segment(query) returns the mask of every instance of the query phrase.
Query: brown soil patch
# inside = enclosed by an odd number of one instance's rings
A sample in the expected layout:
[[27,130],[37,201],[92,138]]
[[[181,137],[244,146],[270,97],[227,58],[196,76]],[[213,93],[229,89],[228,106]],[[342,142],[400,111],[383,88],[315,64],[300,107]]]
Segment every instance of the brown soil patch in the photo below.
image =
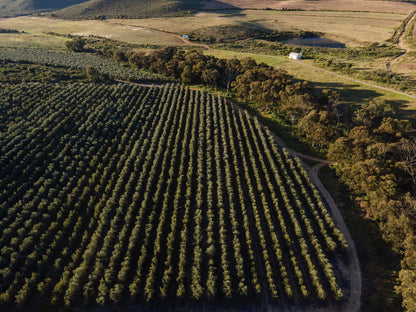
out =
[[401,72],[402,73],[407,73],[416,71],[416,63],[408,62],[402,62],[404,63],[400,63],[397,67],[397,71]]

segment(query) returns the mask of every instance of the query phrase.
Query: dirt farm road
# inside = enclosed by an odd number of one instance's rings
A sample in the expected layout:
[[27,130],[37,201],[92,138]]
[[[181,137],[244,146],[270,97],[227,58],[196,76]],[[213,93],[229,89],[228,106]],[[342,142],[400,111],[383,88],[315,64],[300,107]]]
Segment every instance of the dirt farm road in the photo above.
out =
[[412,13],[413,15],[408,21],[398,39],[398,47],[406,51],[405,53],[406,53],[412,50],[412,49],[408,47],[405,41],[405,36],[412,24],[416,17],[416,11],[415,11]]
[[339,263],[339,267],[344,271],[348,271],[348,275],[350,279],[350,283],[351,291],[348,298],[348,302],[342,307],[341,311],[346,312],[359,311],[361,304],[362,282],[360,266],[354,242],[352,239],[347,227],[339,210],[335,202],[330,194],[320,180],[318,175],[319,169],[327,164],[326,162],[322,162],[313,167],[309,172],[310,177],[313,183],[318,189],[324,198],[330,209],[335,222],[338,227],[344,235],[349,247],[347,251],[347,256],[348,262],[345,268],[342,263]]

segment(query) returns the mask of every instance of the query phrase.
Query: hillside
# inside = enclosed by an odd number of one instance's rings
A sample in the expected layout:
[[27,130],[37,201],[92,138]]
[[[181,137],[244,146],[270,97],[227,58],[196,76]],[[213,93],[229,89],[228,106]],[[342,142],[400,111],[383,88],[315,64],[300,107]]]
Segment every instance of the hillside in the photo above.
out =
[[200,0],[92,0],[87,2],[72,6],[57,12],[54,15],[62,18],[77,19],[124,18],[140,18],[149,17],[172,16],[185,15],[194,10],[198,9],[200,6]]
[[86,1],[87,0],[0,0],[0,17],[6,17],[31,14],[38,12],[48,11],[60,9]]
[[0,17],[9,17],[23,15],[28,15],[41,12],[60,10],[52,16],[73,19],[122,18],[135,18],[183,15],[200,7],[200,0],[103,0],[43,0],[0,0]]

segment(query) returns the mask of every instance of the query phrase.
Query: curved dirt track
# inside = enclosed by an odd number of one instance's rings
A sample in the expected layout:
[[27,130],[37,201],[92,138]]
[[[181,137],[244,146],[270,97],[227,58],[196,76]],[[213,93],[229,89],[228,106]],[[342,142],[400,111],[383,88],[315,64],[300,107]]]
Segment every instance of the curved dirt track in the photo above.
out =
[[414,10],[413,15],[409,20],[405,26],[402,32],[399,37],[398,42],[398,47],[406,51],[405,53],[406,53],[412,50],[407,45],[404,39],[405,39],[405,36],[412,24],[416,17],[416,10],[415,12]]
[[388,69],[401,58],[409,52],[414,50],[410,48],[409,48],[405,41],[405,36],[411,26],[413,22],[416,18],[416,11],[414,11],[412,16],[408,21],[400,35],[397,43],[398,47],[404,51],[389,61],[386,65]]
[[322,162],[309,170],[309,176],[324,198],[330,210],[335,223],[344,235],[349,247],[347,251],[347,263],[346,267],[343,263],[338,263],[338,265],[344,272],[348,272],[348,276],[350,277],[350,283],[351,291],[349,295],[347,304],[343,305],[341,311],[349,312],[352,311],[359,311],[361,304],[362,283],[361,282],[361,271],[357,254],[354,242],[352,239],[347,227],[335,202],[330,194],[320,180],[318,175],[319,169],[327,164],[326,162]]

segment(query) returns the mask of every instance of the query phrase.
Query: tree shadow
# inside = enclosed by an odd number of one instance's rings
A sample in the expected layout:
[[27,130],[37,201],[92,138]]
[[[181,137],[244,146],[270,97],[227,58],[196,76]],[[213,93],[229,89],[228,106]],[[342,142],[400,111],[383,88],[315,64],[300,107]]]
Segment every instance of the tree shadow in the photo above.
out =
[[[411,102],[404,100],[398,100],[394,101],[389,101],[389,103],[396,107],[397,111],[397,116],[402,119],[408,119],[412,124],[415,129],[416,129],[416,109],[410,109],[409,107]],[[416,133],[413,133],[414,136]]]
[[313,84],[319,93],[321,91],[324,89],[330,89],[337,92],[342,96],[344,103],[349,104],[360,102],[367,102],[375,98],[382,96],[382,93],[373,90],[363,89],[358,89],[362,86],[353,82],[346,85],[342,83],[330,82],[313,82]]
[[[356,103],[367,103],[372,100],[381,96],[383,96],[383,94],[373,90],[363,89],[359,89],[361,85],[353,83],[346,85],[341,83],[313,82],[313,84],[315,87],[315,95],[319,97],[320,94],[323,89],[330,89],[339,93],[342,97],[344,102],[348,107],[348,112],[352,112],[361,107]],[[397,117],[401,119],[408,119],[416,129],[416,109],[408,108],[415,103],[409,100],[400,99],[392,100],[386,101],[390,104],[396,109],[397,113]]]
[[220,17],[229,17],[242,16],[246,16],[246,14],[241,12],[245,11],[244,10],[238,7],[234,6],[230,4],[215,0],[210,0],[212,1],[203,1],[205,2],[202,6],[200,10],[201,11],[209,13],[211,12],[214,13],[220,13],[224,14]]
[[216,0],[208,0],[210,1],[204,0],[206,1],[202,1],[202,3],[201,10],[208,11],[217,10],[217,11],[221,10],[236,9],[241,9],[231,4]]

